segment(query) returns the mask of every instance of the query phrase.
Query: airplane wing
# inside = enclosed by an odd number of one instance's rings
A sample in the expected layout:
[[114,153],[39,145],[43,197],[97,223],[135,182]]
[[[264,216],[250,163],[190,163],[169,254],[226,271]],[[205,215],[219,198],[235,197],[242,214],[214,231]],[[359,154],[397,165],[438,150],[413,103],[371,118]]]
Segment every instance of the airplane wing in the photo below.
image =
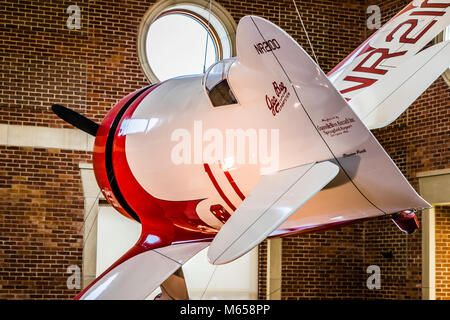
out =
[[412,2],[378,30],[332,70],[327,74],[333,84],[348,101],[365,90],[372,85],[388,76],[391,72],[414,56],[450,24],[450,3],[446,1],[417,0]]
[[128,299],[132,300],[139,299],[144,299],[149,295],[168,278],[175,272],[188,260],[200,251],[209,245],[209,242],[198,242],[196,243],[186,243],[156,248],[149,250],[138,244],[134,246],[109,268],[74,298],[75,300],[113,300]]
[[350,106],[369,129],[375,129],[388,125],[398,118],[438,77],[450,67],[450,41],[446,41],[435,45],[422,51],[395,69],[391,71],[387,77],[382,79],[358,94],[349,101]]
[[208,251],[208,260],[214,264],[222,264],[230,262],[246,253],[261,242],[307,201],[331,181],[339,171],[339,167],[331,162],[327,161],[319,163],[314,163],[280,171],[274,174],[263,175],[258,183],[225,224],[214,239]]

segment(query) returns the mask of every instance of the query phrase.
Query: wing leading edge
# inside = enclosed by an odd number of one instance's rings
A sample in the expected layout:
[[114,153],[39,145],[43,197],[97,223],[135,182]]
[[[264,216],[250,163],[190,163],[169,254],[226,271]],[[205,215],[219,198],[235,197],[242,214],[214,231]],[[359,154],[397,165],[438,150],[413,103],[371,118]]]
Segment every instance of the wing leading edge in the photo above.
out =
[[397,119],[437,78],[450,67],[450,41],[446,41],[435,45],[422,51],[395,69],[391,71],[387,77],[377,82],[351,99],[349,104],[369,129],[374,129],[383,127],[388,125]]
[[429,3],[429,0],[413,1],[409,4],[356,49],[332,70],[328,74],[331,81],[348,101],[378,81],[389,76],[390,72],[414,56],[450,24],[450,2],[444,3]]
[[173,245],[150,250],[148,250],[138,244],[134,246],[114,264],[74,298],[77,300],[125,300],[144,299],[150,294],[168,278],[175,272],[188,260],[200,251],[209,245],[209,242],[198,242]]
[[339,171],[339,167],[328,161],[318,163],[314,163],[280,171],[274,174],[263,175],[259,182],[221,229],[213,241],[208,251],[208,260],[214,264],[222,264],[230,262],[241,256],[263,241],[266,237],[276,229],[307,201],[331,181]]
[[427,0],[413,1],[363,43],[332,70],[328,74],[330,80],[350,104],[366,126],[370,129],[374,129],[386,126],[396,120],[449,66],[448,46],[444,44],[439,44],[425,50],[420,51],[443,30],[450,24],[450,2],[431,3]]

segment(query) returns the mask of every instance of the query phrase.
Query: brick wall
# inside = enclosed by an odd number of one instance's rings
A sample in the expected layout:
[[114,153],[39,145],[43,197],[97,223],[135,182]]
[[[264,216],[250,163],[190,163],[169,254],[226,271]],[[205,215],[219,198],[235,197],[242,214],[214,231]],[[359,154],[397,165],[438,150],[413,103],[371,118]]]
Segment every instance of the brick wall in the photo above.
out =
[[258,247],[258,299],[264,300],[269,298],[267,292],[267,285],[266,287],[267,279],[267,257],[268,249],[267,240],[264,240]]
[[68,0],[48,2],[40,1],[3,1],[0,13],[0,54],[2,69],[1,76],[2,85],[0,99],[0,123],[48,126],[56,127],[67,126],[49,111],[49,106],[55,102],[63,104],[99,122],[112,105],[119,99],[133,91],[148,84],[138,62],[136,50],[136,36],[141,18],[153,2],[133,1],[94,1],[82,0],[75,3],[81,8],[81,30],[69,30],[66,25],[66,9],[76,2]]
[[[422,264],[421,245],[422,241],[420,230],[411,235],[407,235],[401,232],[388,217],[381,217],[363,223],[364,231],[364,240],[363,263],[361,267],[363,273],[369,265],[376,265],[380,267],[381,275],[381,289],[367,289],[365,282],[369,275],[364,273],[364,284],[363,297],[366,299],[421,299],[421,278]],[[420,224],[420,214],[418,214],[419,222]]]
[[[138,62],[135,43],[140,20],[151,4],[140,1],[67,1],[3,1],[0,5],[0,92],[0,123],[52,127],[70,127],[50,112],[51,103],[61,103],[99,122],[114,103],[127,94],[148,84]],[[91,161],[91,153],[70,151],[0,146],[0,298],[33,299],[70,299],[80,290],[68,290],[66,285],[68,265],[82,265],[82,232],[84,201],[78,163]],[[69,30],[66,26],[66,7],[75,3],[81,8],[82,28],[78,30]]]
[[363,257],[361,253],[364,249],[364,230],[362,224],[343,227],[336,230],[285,237],[282,242],[282,299],[334,299],[358,298],[363,294],[362,275],[364,271],[360,269]]
[[[123,96],[147,84],[137,59],[136,34],[142,17],[153,1],[128,0],[96,1],[80,0],[75,3],[81,8],[82,30],[69,30],[66,26],[66,9],[74,1],[25,1],[5,0],[0,3],[0,123],[55,127],[68,127],[48,110],[52,103],[61,103],[99,122],[112,105]],[[90,161],[91,153],[31,148],[8,147],[0,146],[0,298],[71,298],[76,290],[66,290],[66,267],[70,264],[82,265],[82,234],[79,230],[83,219],[83,198],[78,163]],[[385,218],[315,234],[285,238],[283,242],[283,283],[282,298],[354,298],[363,297],[372,298],[420,297],[420,233],[406,239]],[[394,125],[375,133],[383,145],[416,188],[417,184],[415,172],[448,167],[450,154],[444,138],[449,132],[442,122],[448,114],[449,89],[440,78]],[[321,66],[327,72],[366,38],[365,17],[366,1],[296,0]],[[275,1],[251,0],[219,0],[237,21],[245,14],[260,15],[278,24],[288,32],[311,54],[309,45],[290,0]],[[365,267],[373,263],[382,264],[382,291],[368,292],[364,285],[366,277]],[[371,1],[381,5],[384,22],[409,1]],[[260,247],[259,298],[265,297],[265,245]],[[393,259],[384,261],[380,253],[393,249]],[[405,265],[399,273],[396,268]]]
[[450,206],[437,206],[435,209],[435,235],[436,249],[435,253],[436,257],[436,299],[441,300],[450,300],[450,278],[449,280],[450,269]]
[[81,266],[82,254],[82,231],[84,204],[78,162],[87,162],[91,156],[85,152],[65,151],[54,149],[23,148],[0,146],[0,298],[5,299],[13,298],[26,299],[59,298],[72,298],[79,290],[68,290],[66,286],[67,267],[71,265]]

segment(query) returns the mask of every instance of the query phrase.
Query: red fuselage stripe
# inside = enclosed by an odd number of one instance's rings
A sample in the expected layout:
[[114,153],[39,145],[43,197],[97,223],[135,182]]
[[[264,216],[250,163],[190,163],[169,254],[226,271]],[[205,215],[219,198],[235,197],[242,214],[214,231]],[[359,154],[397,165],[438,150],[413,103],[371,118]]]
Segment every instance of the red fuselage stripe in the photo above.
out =
[[231,202],[225,194],[219,185],[212,172],[208,164],[204,164],[204,168],[208,175],[215,188],[221,197],[232,210],[234,211],[237,209],[236,208]]
[[241,199],[242,200],[246,199],[245,198],[245,197],[237,185],[229,172],[230,171],[224,171],[224,173],[228,180],[230,184],[237,194]]

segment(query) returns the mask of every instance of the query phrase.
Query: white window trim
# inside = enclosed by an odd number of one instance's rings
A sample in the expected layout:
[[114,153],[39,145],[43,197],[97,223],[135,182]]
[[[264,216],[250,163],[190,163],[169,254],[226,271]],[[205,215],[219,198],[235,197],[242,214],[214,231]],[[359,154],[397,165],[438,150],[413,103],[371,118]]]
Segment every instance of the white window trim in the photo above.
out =
[[[137,37],[137,52],[141,68],[150,83],[156,83],[160,81],[154,73],[147,58],[146,47],[146,36],[152,22],[163,12],[171,9],[176,6],[189,5],[197,6],[209,11],[209,0],[160,0],[153,5],[145,14],[140,25]],[[223,7],[215,1],[211,1],[211,14],[220,21],[225,29],[226,35],[219,34],[219,38],[227,37],[231,48],[230,57],[236,56],[236,49],[235,45],[237,25],[230,13]]]

